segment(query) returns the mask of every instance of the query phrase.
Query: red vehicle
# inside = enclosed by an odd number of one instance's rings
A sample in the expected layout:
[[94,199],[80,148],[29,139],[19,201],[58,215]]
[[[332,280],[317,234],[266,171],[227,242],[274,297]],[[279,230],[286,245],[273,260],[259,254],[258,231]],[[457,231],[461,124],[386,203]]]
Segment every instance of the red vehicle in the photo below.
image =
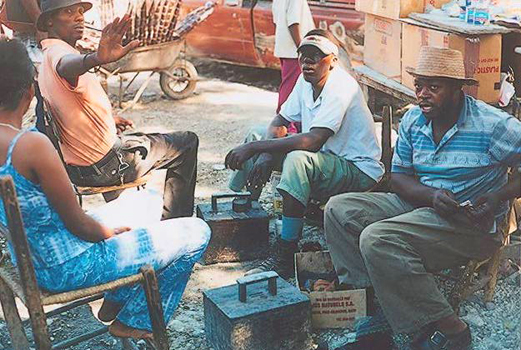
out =
[[[189,55],[210,58],[231,63],[264,68],[280,68],[279,59],[273,55],[275,27],[272,18],[271,6],[273,0],[217,0],[217,5],[213,14],[203,23],[192,31],[187,37],[187,50]],[[340,56],[341,61],[349,67],[349,58],[357,53],[353,50],[363,39],[363,31],[364,15],[355,11],[355,0],[308,0],[315,22],[316,27],[330,30],[344,46]],[[183,12],[188,12],[204,4],[205,0],[183,0]]]

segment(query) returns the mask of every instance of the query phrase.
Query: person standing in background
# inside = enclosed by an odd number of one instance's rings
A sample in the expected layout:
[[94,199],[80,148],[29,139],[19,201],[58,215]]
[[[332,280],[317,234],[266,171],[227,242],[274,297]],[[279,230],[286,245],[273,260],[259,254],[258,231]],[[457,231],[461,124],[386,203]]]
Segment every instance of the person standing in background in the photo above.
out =
[[46,33],[38,31],[35,24],[37,19],[41,12],[40,7],[40,0],[5,0],[2,10],[3,13],[0,17],[4,20],[1,22],[13,31],[13,36],[22,42],[26,48],[32,62],[37,66],[42,62],[43,55],[38,43],[46,37]]
[[279,58],[281,63],[281,83],[279,89],[279,93],[278,104],[276,112],[278,114],[282,105],[287,99],[292,91],[301,72],[297,55],[297,50],[304,35],[316,27],[315,26],[307,0],[274,0],[272,5],[273,21],[276,27],[275,36],[275,48],[274,52],[275,56]]

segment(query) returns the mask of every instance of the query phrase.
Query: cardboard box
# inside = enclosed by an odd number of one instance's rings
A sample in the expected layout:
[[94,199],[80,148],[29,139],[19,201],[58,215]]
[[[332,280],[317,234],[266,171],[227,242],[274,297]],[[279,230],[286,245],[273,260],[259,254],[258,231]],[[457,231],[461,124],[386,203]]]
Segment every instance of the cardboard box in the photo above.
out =
[[419,48],[422,46],[433,46],[449,48],[458,50],[462,52],[464,56],[467,75],[472,75],[479,81],[479,86],[474,86],[466,87],[465,90],[469,95],[489,103],[497,103],[499,99],[500,89],[501,56],[502,46],[502,39],[500,34],[492,35],[486,35],[470,38],[464,36],[446,32],[431,28],[408,23],[403,23],[402,41],[408,45],[402,47],[402,84],[414,90],[414,78],[404,70],[408,67],[416,67],[419,54]]
[[357,11],[364,12],[369,14],[376,15],[392,19],[405,18],[411,13],[415,12],[420,13],[424,13],[424,0],[356,0],[355,6]]
[[369,67],[381,73],[390,78],[400,82],[402,65],[401,58],[402,52],[401,48],[402,24],[399,20],[394,20],[377,16],[367,15],[365,25],[364,63]]
[[[308,295],[311,301],[311,320],[313,328],[352,328],[356,319],[366,316],[366,292],[364,288],[358,290],[323,292],[302,292]],[[332,280],[336,275],[328,250],[320,252],[312,252],[296,253],[295,258],[296,281],[301,290],[305,290],[306,281],[319,279],[324,277]]]

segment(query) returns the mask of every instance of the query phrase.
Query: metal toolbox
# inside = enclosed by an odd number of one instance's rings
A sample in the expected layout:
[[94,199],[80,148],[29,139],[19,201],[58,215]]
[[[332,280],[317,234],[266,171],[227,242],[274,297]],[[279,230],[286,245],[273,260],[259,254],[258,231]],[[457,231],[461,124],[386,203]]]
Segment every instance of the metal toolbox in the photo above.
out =
[[[311,329],[311,307],[309,298],[303,294],[299,290],[282,279],[274,272],[270,271],[241,278],[237,280],[237,284],[210,290],[203,292],[206,340],[214,350],[306,350],[312,348]],[[268,280],[268,289],[264,284]]]
[[[203,262],[207,264],[238,261],[247,261],[265,257],[269,246],[269,216],[257,201],[252,201],[250,192],[244,193],[224,193],[212,195],[210,204],[201,204],[197,206],[197,216],[205,221],[210,227],[212,231],[212,236],[207,249],[203,257]],[[218,200],[232,197],[234,201],[229,201],[218,204]]]

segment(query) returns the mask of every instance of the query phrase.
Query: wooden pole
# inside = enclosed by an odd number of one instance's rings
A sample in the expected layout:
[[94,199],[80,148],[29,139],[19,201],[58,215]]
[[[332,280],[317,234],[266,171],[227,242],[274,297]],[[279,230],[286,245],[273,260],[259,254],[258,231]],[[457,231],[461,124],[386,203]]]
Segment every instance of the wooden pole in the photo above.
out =
[[156,276],[154,269],[149,264],[141,268],[141,272],[144,278],[143,286],[145,291],[153,332],[154,340],[158,350],[169,350],[169,344],[164,317],[163,309]]
[[24,350],[29,349],[29,344],[16,305],[14,296],[11,290],[5,282],[0,278],[0,301],[2,305],[2,308],[9,332],[13,346],[13,350]]
[[12,244],[14,248],[21,280],[22,287],[26,301],[26,305],[29,311],[34,338],[35,343],[38,350],[51,350],[51,344],[47,329],[46,318],[41,302],[39,288],[37,284],[33,265],[19,207],[13,180],[10,176],[0,177],[0,191],[2,196]]

